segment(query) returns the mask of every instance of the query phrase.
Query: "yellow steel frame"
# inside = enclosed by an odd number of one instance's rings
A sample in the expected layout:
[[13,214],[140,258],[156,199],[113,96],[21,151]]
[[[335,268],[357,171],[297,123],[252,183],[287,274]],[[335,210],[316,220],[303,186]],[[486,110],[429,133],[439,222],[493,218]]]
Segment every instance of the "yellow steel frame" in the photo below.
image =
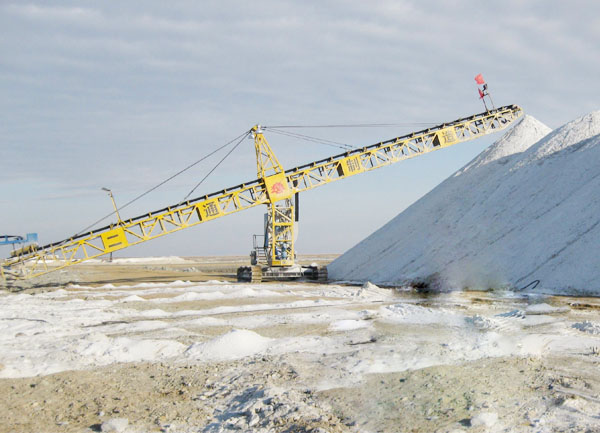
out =
[[263,179],[285,172],[264,136],[261,128],[259,125],[255,125],[251,130],[254,140],[257,162],[257,176],[259,179]]
[[[396,138],[291,169],[284,172],[258,126],[253,128],[257,157],[258,179],[156,211],[55,243],[42,247],[36,251],[24,253],[7,259],[0,263],[0,274],[2,280],[31,278],[134,245],[191,227],[207,221],[263,204],[269,205],[274,229],[279,226],[279,231],[273,234],[273,242],[285,242],[289,239],[293,240],[293,221],[287,221],[287,216],[275,224],[280,215],[275,206],[276,202],[289,199],[294,193],[306,191],[328,183],[469,140],[503,129],[523,114],[522,109],[514,104],[447,123],[422,131]],[[278,265],[292,264],[287,260]]]
[[271,266],[289,266],[293,265],[295,260],[294,237],[294,207],[291,199],[287,199],[278,205],[270,205],[268,218],[270,219],[268,226],[269,230],[267,242],[267,255],[269,260],[268,264]]
[[257,162],[257,177],[263,181],[269,199],[268,208],[266,241],[267,251],[267,261],[270,266],[289,266],[294,264],[294,247],[293,243],[294,211],[292,202],[289,198],[293,194],[283,169],[265,137],[260,126],[256,125],[251,129],[254,139]]

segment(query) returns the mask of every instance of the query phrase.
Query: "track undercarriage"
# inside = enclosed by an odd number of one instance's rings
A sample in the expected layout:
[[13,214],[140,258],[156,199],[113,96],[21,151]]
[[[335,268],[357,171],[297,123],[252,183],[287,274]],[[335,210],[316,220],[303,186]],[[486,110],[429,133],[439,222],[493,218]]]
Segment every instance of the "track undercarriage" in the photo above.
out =
[[263,281],[275,281],[288,280],[305,279],[326,282],[328,278],[326,266],[302,266],[298,265],[283,267],[273,267],[257,265],[251,266],[243,266],[238,268],[237,273],[237,280],[240,282],[246,282],[259,283]]

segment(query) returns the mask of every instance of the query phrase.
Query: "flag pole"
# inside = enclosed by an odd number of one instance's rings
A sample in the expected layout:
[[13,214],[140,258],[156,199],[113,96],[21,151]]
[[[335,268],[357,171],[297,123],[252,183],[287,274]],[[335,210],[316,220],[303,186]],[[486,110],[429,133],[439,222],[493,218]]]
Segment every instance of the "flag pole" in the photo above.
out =
[[488,96],[490,100],[491,105],[495,110],[495,106],[492,99],[490,94],[489,93],[487,84],[484,79],[481,73],[474,77],[477,84],[479,85],[483,85],[483,90],[478,87],[478,90],[480,98],[484,104],[484,106],[487,113],[489,110],[486,103],[485,98],[485,96]]
[[487,92],[486,93],[486,94],[490,100],[491,104],[492,104],[492,108],[495,109],[495,104],[493,102],[491,95],[487,86],[487,84],[484,86]]

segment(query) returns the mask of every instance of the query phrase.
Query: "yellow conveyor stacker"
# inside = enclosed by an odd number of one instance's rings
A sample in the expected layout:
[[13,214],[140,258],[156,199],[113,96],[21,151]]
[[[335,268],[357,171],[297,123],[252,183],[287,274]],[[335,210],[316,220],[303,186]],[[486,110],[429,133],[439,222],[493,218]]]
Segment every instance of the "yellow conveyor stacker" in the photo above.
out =
[[250,131],[254,138],[257,160],[257,179],[126,220],[54,243],[34,248],[25,248],[0,263],[0,282],[6,283],[35,277],[200,224],[259,205],[268,205],[264,242],[251,253],[252,265],[238,269],[238,279],[253,281],[304,276],[317,279],[326,279],[326,268],[302,267],[295,265],[294,235],[295,211],[294,195],[342,179],[388,165],[504,129],[523,114],[522,109],[514,104],[495,109],[361,148],[352,150],[290,169],[284,170],[268,143],[260,126],[254,126]]

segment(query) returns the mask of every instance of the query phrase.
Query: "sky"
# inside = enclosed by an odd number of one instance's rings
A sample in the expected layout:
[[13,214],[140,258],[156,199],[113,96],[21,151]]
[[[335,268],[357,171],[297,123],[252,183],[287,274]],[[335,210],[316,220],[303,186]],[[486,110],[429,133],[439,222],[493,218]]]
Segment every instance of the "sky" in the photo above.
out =
[[[112,205],[102,186],[111,189],[119,206],[127,202],[256,125],[309,125],[392,123],[406,126],[380,128],[314,128],[297,132],[361,147],[423,128],[417,125],[447,122],[483,111],[474,77],[482,72],[497,106],[516,104],[552,129],[600,107],[600,3],[593,1],[506,1],[502,2],[434,1],[176,1],[170,2],[0,1],[0,163],[0,234],[22,235],[36,231],[42,244],[68,238],[112,211]],[[297,253],[342,253],[409,206],[499,138],[495,134],[302,193]],[[192,256],[248,254],[254,233],[261,233],[265,208],[254,208],[120,251],[116,256]],[[220,152],[124,209],[120,216],[128,218],[180,202],[225,154]],[[256,179],[256,164],[252,140],[245,140],[191,196],[199,196]],[[265,136],[286,169],[342,152],[338,149],[267,132]],[[0,255],[6,257],[10,248],[3,246]],[[100,225],[114,222],[114,215]]]

